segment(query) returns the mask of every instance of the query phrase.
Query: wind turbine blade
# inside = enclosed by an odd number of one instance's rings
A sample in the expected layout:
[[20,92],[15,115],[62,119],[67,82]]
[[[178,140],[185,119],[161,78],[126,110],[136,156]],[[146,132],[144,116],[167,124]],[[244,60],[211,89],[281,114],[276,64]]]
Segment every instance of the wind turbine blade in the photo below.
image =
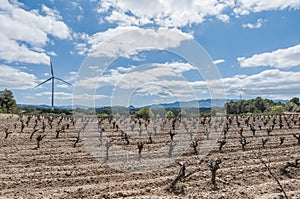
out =
[[73,85],[59,78],[55,77],[54,78],[67,84],[71,86]]
[[41,85],[51,80],[52,78],[52,77],[48,79],[41,83],[36,86],[35,87],[35,88],[40,86]]
[[52,64],[52,60],[50,58],[50,62],[51,72],[52,78],[54,75],[54,73]]

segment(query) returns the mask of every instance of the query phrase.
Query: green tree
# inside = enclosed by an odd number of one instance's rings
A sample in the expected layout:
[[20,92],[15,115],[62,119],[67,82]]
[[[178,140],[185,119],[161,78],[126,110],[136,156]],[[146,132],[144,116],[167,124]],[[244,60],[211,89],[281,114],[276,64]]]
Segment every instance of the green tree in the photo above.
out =
[[217,114],[217,110],[214,108],[212,108],[211,111],[211,116],[216,116]]
[[280,104],[275,104],[272,100],[266,99],[262,99],[261,97],[257,97],[256,99],[245,100],[241,100],[236,102],[231,101],[227,103],[226,104],[225,106],[227,114],[235,114],[254,113],[263,113],[270,110],[271,107],[277,105],[282,105]]
[[229,114],[237,114],[237,103],[236,103],[232,101],[231,101],[227,103],[226,103],[225,107],[226,109],[226,113]]
[[188,115],[189,114],[185,111],[183,110],[177,115],[180,117],[187,117]]
[[155,117],[157,118],[161,118],[161,115],[160,114],[156,114]]
[[285,109],[286,111],[295,112],[299,109],[298,108],[297,104],[296,104],[293,102],[287,102],[285,106]]
[[295,97],[291,99],[290,102],[293,102],[297,105],[299,105],[299,98],[297,97]]
[[171,111],[167,111],[166,113],[166,117],[169,118],[170,118],[174,117],[174,113]]
[[18,113],[18,108],[15,100],[12,91],[5,89],[5,90],[0,92],[0,112],[5,113]]
[[146,107],[145,107],[141,109],[136,113],[136,117],[143,118],[145,119],[152,118],[154,115],[150,108]]
[[270,114],[282,114],[284,112],[285,108],[283,105],[276,105],[269,108],[271,109],[268,111]]
[[265,102],[261,97],[257,97],[254,102],[254,104],[257,110],[261,111],[259,112],[264,112],[266,110],[266,106]]

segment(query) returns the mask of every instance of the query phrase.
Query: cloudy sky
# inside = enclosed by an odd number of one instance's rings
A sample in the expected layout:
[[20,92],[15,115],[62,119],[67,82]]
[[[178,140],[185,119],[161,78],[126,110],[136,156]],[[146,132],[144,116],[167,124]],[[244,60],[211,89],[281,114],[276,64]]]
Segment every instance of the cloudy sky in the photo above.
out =
[[37,88],[33,87],[51,77],[50,64],[50,57],[53,64],[55,76],[71,83],[73,88],[59,81],[55,81],[55,105],[81,104],[86,105],[132,105],[139,106],[161,102],[167,102],[224,97],[229,98],[254,98],[258,96],[274,99],[289,99],[295,96],[300,97],[300,0],[150,0],[34,0],[0,0],[0,90],[7,89],[12,90],[18,103],[27,104],[50,104],[51,94],[51,82]]

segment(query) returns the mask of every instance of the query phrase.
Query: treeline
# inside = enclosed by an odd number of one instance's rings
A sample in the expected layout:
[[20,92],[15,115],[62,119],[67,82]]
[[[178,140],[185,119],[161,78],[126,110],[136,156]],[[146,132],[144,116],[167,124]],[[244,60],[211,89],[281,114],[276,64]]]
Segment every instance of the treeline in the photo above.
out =
[[295,97],[288,101],[287,103],[275,102],[269,99],[265,99],[258,97],[254,99],[235,101],[231,101],[225,104],[224,108],[216,108],[212,109],[208,108],[153,108],[146,107],[142,108],[116,106],[114,107],[91,108],[85,109],[77,108],[73,110],[59,109],[51,109],[35,107],[25,107],[19,108],[16,103],[12,91],[5,89],[4,91],[0,91],[0,113],[17,113],[40,114],[61,114],[70,115],[76,113],[87,115],[93,115],[95,114],[100,117],[111,117],[119,115],[125,116],[144,117],[146,118],[151,117],[173,117],[182,116],[201,115],[203,116],[213,114],[211,115],[215,115],[219,112],[223,112],[225,108],[227,114],[281,114],[285,111],[292,112],[300,112],[300,107],[299,98]]
[[129,116],[138,117],[146,117],[144,118],[153,117],[162,117],[175,116],[173,117],[180,116],[191,115],[196,114],[194,115],[205,114],[209,114],[211,110],[210,108],[157,108],[153,108],[145,107],[141,108],[133,107],[129,107],[129,108],[119,106],[121,107],[108,107],[96,108],[94,112],[92,109],[79,110],[81,109],[74,110],[76,111],[74,112],[81,112],[87,114],[91,114],[95,113],[100,117],[109,117],[115,115]]
[[144,108],[139,108],[135,110],[135,111],[131,113],[131,116],[139,118],[145,118],[143,119],[155,117],[158,118],[167,117],[165,118],[179,117],[194,116],[192,115],[198,116],[202,115],[200,116],[210,115],[211,109],[209,108],[163,108],[156,108],[142,107]]
[[275,102],[269,99],[264,99],[260,97],[255,98],[257,99],[244,100],[236,101],[238,102],[231,101],[225,104],[226,112],[228,114],[251,114],[255,113],[258,114],[262,113],[271,114],[280,114],[284,112],[284,111],[295,112],[300,112],[299,99],[300,98],[295,97],[285,104],[284,104],[280,102]]
[[72,110],[63,109],[55,108],[53,110],[50,108],[46,108],[35,106],[25,106],[18,109],[20,109],[20,113],[27,114],[57,114],[72,115]]

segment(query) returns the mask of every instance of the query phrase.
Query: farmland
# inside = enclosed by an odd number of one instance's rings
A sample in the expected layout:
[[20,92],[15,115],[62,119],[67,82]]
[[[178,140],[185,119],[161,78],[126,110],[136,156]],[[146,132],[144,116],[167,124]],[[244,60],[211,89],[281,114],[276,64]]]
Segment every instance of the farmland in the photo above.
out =
[[[203,117],[185,118],[160,118],[148,119],[126,118],[77,118],[58,116],[16,115],[2,114],[0,120],[0,157],[0,198],[156,198],[284,198],[283,189],[288,198],[300,198],[300,116],[295,114],[286,115],[254,116]],[[216,184],[212,184],[212,175],[211,166],[219,161],[219,167],[216,171]]]

